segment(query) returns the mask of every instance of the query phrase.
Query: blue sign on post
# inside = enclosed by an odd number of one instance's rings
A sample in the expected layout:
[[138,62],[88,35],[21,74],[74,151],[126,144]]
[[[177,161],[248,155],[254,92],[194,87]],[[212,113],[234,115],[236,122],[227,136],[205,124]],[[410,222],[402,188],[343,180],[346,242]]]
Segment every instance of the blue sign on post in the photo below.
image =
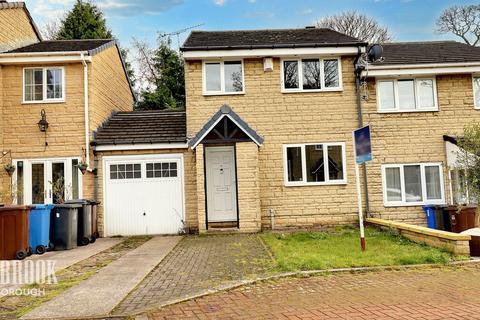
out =
[[354,135],[356,162],[357,164],[361,164],[372,160],[371,141],[370,129],[369,125],[365,126],[365,127],[358,129],[354,131]]

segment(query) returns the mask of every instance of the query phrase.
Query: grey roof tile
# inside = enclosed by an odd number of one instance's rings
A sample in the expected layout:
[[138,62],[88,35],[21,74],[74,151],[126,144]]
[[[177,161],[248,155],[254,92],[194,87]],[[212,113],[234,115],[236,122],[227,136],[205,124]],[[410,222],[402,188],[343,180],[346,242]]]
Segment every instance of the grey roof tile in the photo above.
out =
[[120,112],[115,114],[98,129],[92,142],[92,145],[110,145],[133,144],[164,143],[187,143],[186,132],[186,116],[185,112],[179,111],[133,111],[131,112]]
[[6,53],[28,53],[51,52],[61,52],[84,51],[92,51],[101,47],[108,44],[114,44],[114,40],[108,39],[101,39],[99,40],[96,39],[92,40],[63,40],[47,41],[43,41],[9,51]]

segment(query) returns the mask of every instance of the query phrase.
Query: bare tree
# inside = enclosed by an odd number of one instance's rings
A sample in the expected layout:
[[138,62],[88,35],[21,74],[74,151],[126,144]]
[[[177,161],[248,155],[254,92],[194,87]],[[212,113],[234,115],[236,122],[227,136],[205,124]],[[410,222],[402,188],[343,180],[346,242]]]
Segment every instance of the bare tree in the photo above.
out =
[[438,19],[436,23],[437,28],[437,32],[444,34],[447,33],[452,33],[462,39],[467,45],[475,46],[479,44],[480,40],[480,5],[467,5],[463,6],[453,6],[446,9]]
[[41,31],[42,35],[45,40],[53,40],[57,39],[58,34],[61,26],[61,22],[60,18],[55,18],[50,20],[44,24]]
[[134,50],[135,54],[135,59],[137,71],[137,78],[139,85],[142,89],[151,90],[155,90],[155,85],[160,76],[156,68],[154,59],[155,55],[155,49],[150,46],[146,41],[133,38],[132,41],[132,46]]
[[381,25],[374,19],[355,11],[348,11],[339,14],[325,17],[320,19],[316,23],[318,27],[331,29],[370,43],[383,43],[392,41],[393,39],[387,27]]

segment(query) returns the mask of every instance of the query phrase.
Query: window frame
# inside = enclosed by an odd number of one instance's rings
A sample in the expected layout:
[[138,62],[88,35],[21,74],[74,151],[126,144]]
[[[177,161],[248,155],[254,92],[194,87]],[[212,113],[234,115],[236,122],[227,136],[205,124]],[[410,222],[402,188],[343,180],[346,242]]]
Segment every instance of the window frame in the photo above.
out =
[[[245,94],[246,90],[245,89],[245,76],[244,59],[231,59],[227,60],[202,60],[202,91],[204,96],[227,95],[240,95]],[[225,91],[225,62],[241,62],[242,72],[242,91],[234,92],[229,92]],[[206,70],[206,64],[211,64],[214,63],[220,63],[220,84],[221,88],[220,91],[207,91]]]
[[[412,206],[435,205],[442,205],[446,204],[445,185],[445,181],[443,167],[443,163],[439,162],[433,162],[429,163],[412,163],[390,164],[385,164],[381,166],[382,180],[382,188],[384,207],[407,207]],[[404,167],[406,166],[420,166],[422,197],[423,201],[411,202],[406,202],[405,186]],[[427,199],[426,179],[425,172],[425,167],[429,167],[431,166],[435,166],[439,167],[439,171],[441,192],[441,199],[431,200]],[[401,201],[388,201],[387,196],[387,184],[386,169],[388,168],[399,168],[400,172]]]
[[[283,144],[283,156],[284,178],[284,186],[288,187],[295,186],[311,186],[334,185],[345,185],[348,183],[347,176],[346,142],[320,142],[318,143],[311,143],[289,144]],[[342,180],[330,180],[328,172],[327,166],[324,166],[325,178],[325,182],[308,182],[307,179],[306,154],[306,146],[310,146],[313,145],[323,145],[323,153],[324,159],[328,159],[328,146],[340,146],[342,149],[342,159],[343,171],[344,175]],[[299,146],[301,149],[302,177],[302,181],[288,181],[288,167],[287,148],[294,148]]]
[[[22,104],[35,104],[56,103],[65,103],[65,66],[49,66],[47,67],[24,67],[22,71]],[[34,70],[37,69],[42,69],[42,92],[43,100],[35,100],[31,101],[26,99],[25,82],[26,78],[25,74],[26,70]],[[62,83],[61,81],[62,89],[62,98],[47,98],[47,71],[53,69],[60,69],[62,73]]]
[[[154,160],[150,161],[147,161],[144,163],[145,167],[145,174],[144,179],[147,181],[163,180],[168,179],[178,179],[179,177],[179,165],[178,161],[172,160]],[[172,177],[173,176],[165,177],[163,176],[159,177],[155,177],[155,168],[153,170],[148,170],[148,165],[152,163],[154,167],[156,163],[157,164],[165,164],[163,163],[167,163],[169,164],[169,172],[173,170],[170,167],[171,163],[175,163],[177,167],[175,168],[176,175]],[[153,171],[154,175],[153,177],[148,177],[148,173],[149,171]],[[160,169],[161,172],[164,169]]]
[[[375,83],[376,91],[376,95],[377,113],[398,113],[421,112],[426,112],[439,111],[438,96],[437,92],[436,75],[431,77],[410,77],[388,78],[377,78]],[[414,89],[415,109],[401,110],[399,104],[398,80],[414,80]],[[422,80],[431,80],[433,88],[434,108],[421,108],[419,107],[418,82]],[[394,109],[382,109],[380,96],[379,83],[383,82],[393,82],[394,98]]]
[[[281,93],[289,93],[328,92],[336,92],[343,91],[342,64],[341,57],[330,57],[307,56],[303,57],[299,57],[285,58],[280,59]],[[303,89],[303,67],[302,60],[310,60],[313,59],[318,59],[320,62],[320,67],[321,89]],[[285,88],[284,69],[284,61],[296,61],[298,66],[298,74],[299,88],[293,88],[291,89]],[[338,64],[338,75],[339,87],[325,87],[324,60],[337,60]]]
[[472,73],[472,81],[473,99],[474,109],[476,110],[480,110],[480,105],[477,105],[477,100],[475,86],[475,78],[476,78],[480,79],[480,74],[476,74]]

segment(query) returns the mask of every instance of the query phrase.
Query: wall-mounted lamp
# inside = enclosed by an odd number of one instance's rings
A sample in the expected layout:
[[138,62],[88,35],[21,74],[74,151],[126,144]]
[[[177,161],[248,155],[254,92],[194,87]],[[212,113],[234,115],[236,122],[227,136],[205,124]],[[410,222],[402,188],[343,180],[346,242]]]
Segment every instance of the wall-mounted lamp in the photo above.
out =
[[41,118],[39,122],[38,121],[38,126],[41,132],[46,132],[48,128],[49,124],[46,117],[46,112],[43,108],[41,111]]

